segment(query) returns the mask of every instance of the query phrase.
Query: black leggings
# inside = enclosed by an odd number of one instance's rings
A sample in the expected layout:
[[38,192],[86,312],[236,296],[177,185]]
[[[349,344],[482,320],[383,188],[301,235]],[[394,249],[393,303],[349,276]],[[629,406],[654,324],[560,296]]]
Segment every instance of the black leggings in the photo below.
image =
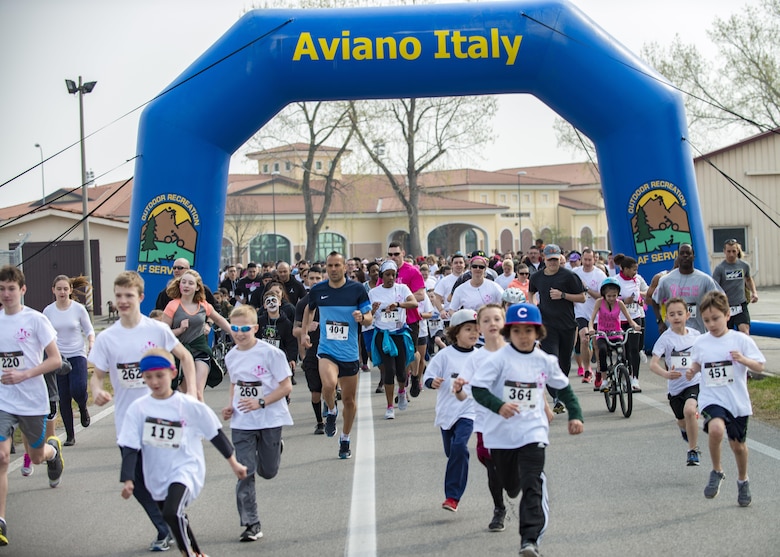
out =
[[381,364],[383,383],[387,385],[392,385],[396,379],[399,385],[405,384],[406,380],[406,358],[407,358],[404,340],[404,335],[389,335],[397,348],[398,354],[394,357],[387,354],[382,351],[382,345],[384,337],[387,333],[379,329],[375,329],[374,342],[381,355],[382,360]]
[[[626,352],[632,376],[638,379],[640,364],[640,350],[642,349],[643,335],[639,334],[629,334],[626,344]],[[635,318],[634,320],[638,325],[644,329],[645,318]],[[628,322],[623,322],[622,327],[624,330],[628,328]]]
[[164,501],[157,501],[166,523],[167,523],[180,551],[184,553],[189,557],[195,557],[202,553],[191,530],[185,510],[186,505],[190,500],[191,495],[188,488],[180,483],[172,483],[168,489],[168,493]]

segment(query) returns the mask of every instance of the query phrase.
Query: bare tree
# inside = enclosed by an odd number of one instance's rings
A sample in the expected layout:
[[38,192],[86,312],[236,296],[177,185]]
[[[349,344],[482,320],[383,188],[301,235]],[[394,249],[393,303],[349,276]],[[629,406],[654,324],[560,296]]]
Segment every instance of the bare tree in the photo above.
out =
[[448,160],[453,160],[459,153],[468,155],[492,139],[492,121],[497,109],[497,99],[491,96],[471,97],[416,98],[353,103],[351,115],[356,137],[373,163],[377,165],[385,176],[408,214],[410,252],[417,255],[422,254],[419,220],[420,189],[418,179],[421,173],[441,167]]
[[226,202],[226,217],[224,223],[224,235],[233,242],[236,247],[235,261],[239,262],[243,262],[243,257],[248,248],[248,241],[258,232],[258,226],[262,227],[262,219],[250,211],[247,205],[241,197],[235,196],[228,196]]

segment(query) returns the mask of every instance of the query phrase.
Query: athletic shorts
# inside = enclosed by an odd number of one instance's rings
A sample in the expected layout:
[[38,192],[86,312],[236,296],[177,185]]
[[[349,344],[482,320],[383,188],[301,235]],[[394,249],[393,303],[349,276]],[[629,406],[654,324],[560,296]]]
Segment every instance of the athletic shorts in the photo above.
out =
[[419,346],[427,346],[429,338],[428,334],[427,336],[418,337],[417,340],[416,345]]
[[45,441],[46,425],[46,415],[36,416],[22,416],[13,414],[0,410],[0,442],[9,439],[13,434],[14,428],[18,426],[27,439],[31,447],[36,449],[42,446]]
[[350,377],[358,374],[360,367],[360,361],[348,362],[342,362],[337,360],[332,356],[325,354],[317,356],[320,359],[326,359],[336,364],[338,368],[338,377]]
[[698,400],[699,389],[699,385],[694,385],[686,388],[676,395],[668,394],[668,398],[670,406],[675,416],[679,420],[684,420],[684,407],[688,399]]
[[744,416],[734,417],[729,411],[722,407],[717,405],[710,405],[700,411],[704,419],[704,432],[708,434],[708,427],[710,420],[717,418],[722,419],[726,426],[726,432],[729,440],[744,443],[746,442],[749,416]]
[[577,319],[576,317],[577,329],[578,331],[582,329],[587,329],[589,324],[589,320],[587,318],[579,317]]
[[317,360],[313,362],[306,358],[302,363],[302,367],[304,371],[309,391],[318,393],[322,393],[322,383],[319,372],[318,364]]
[[411,331],[411,336],[413,339],[417,339],[419,335],[420,325],[420,321],[417,321],[413,323],[407,323]]
[[742,312],[730,317],[726,326],[730,329],[738,329],[739,325],[742,324],[750,325],[750,317],[748,309],[748,302],[741,303]]

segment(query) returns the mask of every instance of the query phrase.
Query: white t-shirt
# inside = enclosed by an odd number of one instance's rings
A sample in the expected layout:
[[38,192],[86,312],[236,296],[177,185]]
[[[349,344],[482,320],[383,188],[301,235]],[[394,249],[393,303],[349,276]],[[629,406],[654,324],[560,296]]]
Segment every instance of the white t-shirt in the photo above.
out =
[[[602,283],[607,278],[604,272],[594,266],[590,272],[585,272],[583,267],[580,266],[572,270],[580,279],[585,288],[599,292]],[[589,293],[585,292],[586,300],[581,303],[574,303],[575,318],[584,318],[589,320],[592,316],[595,305],[596,299],[592,297]]]
[[141,457],[143,462],[145,484],[154,500],[163,501],[167,495],[168,487],[173,483],[181,483],[189,489],[191,496],[190,502],[198,496],[204,484],[206,470],[202,439],[212,440],[222,427],[218,417],[208,406],[194,398],[176,391],[169,399],[159,400],[148,394],[134,401],[128,408],[124,418],[125,422],[118,440],[118,445],[142,451]]
[[[627,310],[632,319],[640,318],[645,316],[644,308],[640,293],[647,291],[647,285],[643,278],[638,274],[632,279],[624,279],[619,272],[616,276],[621,288],[620,293],[620,299],[625,300],[633,296],[634,302],[630,304],[626,303]],[[627,321],[621,311],[620,316],[621,321]]]
[[231,420],[231,428],[242,430],[258,430],[293,425],[293,421],[285,397],[263,408],[247,412],[241,412],[238,408],[238,403],[241,398],[264,398],[279,387],[279,383],[292,375],[285,353],[281,350],[267,343],[257,341],[253,347],[247,350],[240,350],[236,347],[232,348],[225,357],[225,362],[234,391],[233,402],[233,414]]
[[[406,323],[406,309],[397,306],[406,299],[413,294],[407,285],[396,282],[391,288],[385,288],[383,285],[379,284],[368,292],[371,304],[378,302],[380,303],[379,308],[375,314],[373,321],[375,328],[383,330],[396,331],[404,327]],[[394,303],[397,305],[394,311],[386,311],[386,307]]]
[[671,370],[672,366],[683,375],[679,378],[668,380],[668,391],[672,396],[677,395],[689,387],[700,383],[700,378],[698,374],[688,381],[685,376],[686,371],[690,368],[692,361],[691,353],[693,345],[701,333],[694,329],[686,327],[686,335],[680,335],[668,329],[659,337],[653,348],[653,355],[664,358],[667,369]]
[[717,338],[708,333],[701,335],[693,345],[692,360],[701,366],[699,402],[699,408],[703,409],[710,405],[718,405],[731,412],[735,417],[752,415],[752,407],[747,386],[747,367],[731,359],[730,352],[737,350],[747,357],[763,363],[767,361],[751,337],[740,332],[730,330],[725,334]]
[[71,301],[69,307],[65,310],[58,309],[55,303],[50,304],[43,310],[43,314],[48,318],[57,333],[57,345],[63,358],[79,356],[86,356],[85,338],[95,333],[88,313],[84,306],[77,302]]
[[[471,388],[471,384],[475,375],[486,359],[493,357],[497,352],[488,351],[484,346],[482,348],[473,351],[469,356],[459,377],[463,379],[468,383],[463,388],[468,394],[469,398],[472,398]],[[475,419],[474,420],[474,432],[482,432],[486,418],[491,411],[478,403],[474,402]]]
[[139,324],[132,328],[126,328],[118,321],[99,334],[88,357],[88,361],[98,369],[108,373],[114,392],[115,415],[114,419],[118,438],[125,419],[125,414],[131,403],[151,392],[143,381],[139,366],[142,356],[151,348],[162,348],[171,351],[180,343],[168,326],[163,323],[142,315]]
[[459,350],[453,345],[440,350],[430,361],[424,374],[424,384],[430,379],[440,377],[444,380],[436,391],[437,393],[435,425],[445,430],[449,430],[460,418],[475,420],[474,400],[470,397],[463,401],[459,400],[453,392],[453,380],[466,369],[466,362],[474,351],[466,352]]
[[458,287],[453,294],[450,307],[453,312],[461,308],[470,309],[476,311],[485,305],[490,303],[501,304],[502,300],[503,288],[493,281],[485,279],[479,287],[472,286],[471,281],[465,282]]
[[[423,301],[419,303],[418,310],[421,314],[424,313],[432,313],[436,311],[429,297],[427,292],[425,292]],[[418,338],[423,338],[429,336],[429,326],[428,319],[421,319],[419,329]]]
[[[4,311],[0,311],[0,369],[28,370],[37,366],[43,361],[43,352],[46,346],[56,339],[56,332],[47,318],[36,310],[23,306],[20,312],[8,316]],[[40,416],[49,414],[49,398],[43,374],[16,384],[0,384],[0,409],[12,415],[25,416]]]
[[496,277],[495,282],[504,289],[504,290],[508,288],[509,284],[517,277],[516,273],[512,273],[507,277],[503,272]]
[[487,388],[495,396],[506,402],[514,402],[521,405],[522,411],[507,420],[489,409],[486,413],[482,431],[484,444],[486,448],[511,449],[518,448],[531,443],[541,443],[548,444],[549,423],[544,410],[544,397],[547,384],[556,389],[562,389],[569,385],[569,380],[560,369],[557,358],[544,352],[538,346],[530,353],[520,352],[509,344],[489,358],[482,361],[472,380],[472,387]]
[[453,287],[460,275],[456,276],[453,272],[438,281],[434,289],[434,293],[442,297],[443,301],[443,307],[446,311],[450,306],[448,300]]

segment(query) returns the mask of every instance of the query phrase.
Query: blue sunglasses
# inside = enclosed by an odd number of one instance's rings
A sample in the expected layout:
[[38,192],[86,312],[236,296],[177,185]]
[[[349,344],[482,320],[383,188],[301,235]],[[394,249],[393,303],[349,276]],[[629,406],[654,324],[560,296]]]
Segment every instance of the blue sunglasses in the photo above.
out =
[[240,326],[235,325],[231,325],[230,327],[231,331],[236,332],[240,332],[245,333],[251,331],[252,327],[252,326],[248,325]]

